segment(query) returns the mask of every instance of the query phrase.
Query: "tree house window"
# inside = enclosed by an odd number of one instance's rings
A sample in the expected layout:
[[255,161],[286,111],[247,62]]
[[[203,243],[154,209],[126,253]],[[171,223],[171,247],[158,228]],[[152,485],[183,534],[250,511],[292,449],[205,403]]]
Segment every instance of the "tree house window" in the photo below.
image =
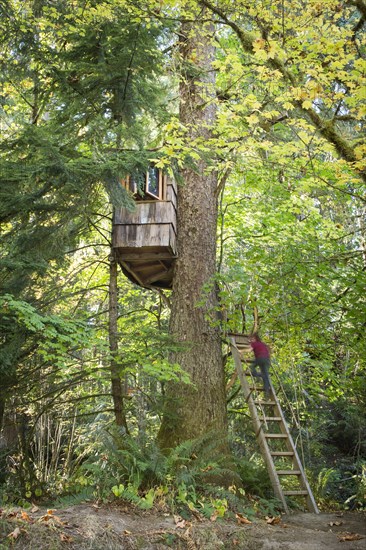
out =
[[154,167],[149,167],[146,176],[147,180],[146,183],[146,194],[161,200],[162,198],[162,184],[161,171]]
[[153,199],[160,200],[165,200],[165,192],[164,177],[161,170],[151,165],[146,172],[137,171],[128,176],[123,180],[121,182],[124,187],[134,194],[137,200],[149,200]]

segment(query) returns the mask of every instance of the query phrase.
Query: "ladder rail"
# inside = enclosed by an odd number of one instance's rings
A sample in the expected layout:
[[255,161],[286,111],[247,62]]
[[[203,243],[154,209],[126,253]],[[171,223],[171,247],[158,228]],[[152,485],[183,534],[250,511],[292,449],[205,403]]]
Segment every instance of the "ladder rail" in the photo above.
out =
[[[276,497],[282,502],[285,512],[289,514],[289,510],[286,499],[286,495],[302,495],[306,497],[307,505],[310,512],[319,513],[319,511],[295,446],[279,402],[271,381],[270,382],[270,392],[271,396],[270,401],[261,402],[253,398],[253,383],[250,385],[242,366],[242,360],[236,342],[236,334],[229,337],[231,345],[231,350],[239,380],[249,409],[258,443],[263,457],[265,461],[269,475]],[[296,475],[303,490],[295,491],[283,491],[279,475]],[[276,467],[273,456],[291,456],[293,468],[292,470],[276,470]],[[284,439],[287,450],[283,452],[271,450],[268,444],[268,439]],[[280,428],[280,434],[272,434],[266,433],[263,429],[264,426],[268,428],[267,420],[273,420],[277,421]],[[267,417],[263,408],[266,403],[274,408],[272,415]],[[261,408],[262,413],[259,417],[257,405]],[[251,375],[252,382],[254,381]]]
[[266,440],[262,428],[262,424],[260,421],[248,381],[242,367],[241,358],[238,350],[235,344],[234,338],[231,338],[232,346],[232,352],[240,383],[249,408],[260,448],[265,461],[271,482],[276,496],[282,503],[287,514],[289,512],[286,500],[280,482],[280,480],[276,472],[274,463]]
[[299,482],[303,489],[307,491],[307,498],[306,498],[309,511],[315,513],[319,513],[319,511],[313,495],[304,469],[289,429],[280,404],[276,394],[273,387],[271,380],[270,383],[270,388],[273,395],[273,398],[276,404],[274,408],[274,412],[280,416],[282,420],[279,425],[281,432],[287,436],[287,444],[288,450],[294,452],[293,458],[293,462],[294,470],[299,470],[301,473],[299,477]]

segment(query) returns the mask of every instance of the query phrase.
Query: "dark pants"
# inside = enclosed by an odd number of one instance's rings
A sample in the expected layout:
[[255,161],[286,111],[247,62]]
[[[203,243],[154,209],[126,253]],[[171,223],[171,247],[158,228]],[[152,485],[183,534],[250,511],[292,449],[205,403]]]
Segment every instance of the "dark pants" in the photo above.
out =
[[[270,358],[257,358],[251,363],[250,368],[253,376],[257,377],[261,376],[263,380],[264,389],[266,397],[268,397],[270,392],[269,370],[270,364]],[[256,368],[258,365],[260,368],[260,374]]]

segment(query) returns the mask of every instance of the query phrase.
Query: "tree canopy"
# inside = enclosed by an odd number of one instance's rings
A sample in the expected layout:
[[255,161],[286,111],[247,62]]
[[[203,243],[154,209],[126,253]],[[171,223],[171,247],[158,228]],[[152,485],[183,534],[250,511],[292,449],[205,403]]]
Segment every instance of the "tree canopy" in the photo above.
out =
[[[235,456],[254,456],[255,444],[243,417],[248,413],[235,385],[224,391],[233,369],[224,338],[228,331],[248,332],[258,327],[274,351],[273,378],[284,389],[283,402],[322,498],[330,478],[354,477],[341,496],[332,489],[332,498],[357,503],[364,478],[365,346],[366,215],[364,118],[365,112],[365,4],[362,0],[214,1],[85,1],[6,0],[0,8],[1,87],[0,98],[0,355],[1,490],[12,498],[28,498],[94,487],[93,467],[99,476],[98,494],[111,492],[111,479],[133,477],[133,455],[159,452],[153,443],[180,399],[183,411],[169,445],[181,444],[168,460],[178,480],[179,460],[200,472],[189,461],[198,449],[187,440],[208,436],[209,428],[194,410],[198,394],[211,400],[206,412],[229,434],[229,444]],[[173,294],[137,288],[119,274],[116,313],[118,348],[113,350],[108,339],[112,212],[116,206],[134,207],[120,180],[137,168],[144,169],[152,161],[176,177],[182,199],[180,252]],[[110,387],[110,364],[121,381],[129,439],[114,431],[114,407]],[[103,468],[103,454],[111,448],[132,460],[130,470],[120,471],[117,458]],[[249,488],[253,472],[249,459],[235,469]],[[157,480],[142,467],[134,481],[140,489]],[[187,334],[182,315],[192,319],[201,316],[194,332]],[[215,368],[205,360],[204,349],[215,347]],[[8,470],[8,456],[16,456],[20,467]],[[333,469],[329,479],[321,486],[321,472]],[[200,361],[190,342],[199,341]],[[335,451],[340,456],[338,465],[331,461]],[[95,442],[87,434],[98,433]]]

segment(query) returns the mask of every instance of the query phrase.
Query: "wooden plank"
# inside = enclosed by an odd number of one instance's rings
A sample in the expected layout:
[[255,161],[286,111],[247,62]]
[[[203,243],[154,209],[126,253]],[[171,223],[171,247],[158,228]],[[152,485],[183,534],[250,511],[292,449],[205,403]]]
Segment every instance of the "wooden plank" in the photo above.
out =
[[297,496],[295,495],[307,496],[308,494],[309,493],[305,490],[286,490],[288,491],[283,491],[283,494],[286,496]]
[[174,255],[172,250],[167,247],[167,251],[158,252],[154,252],[151,247],[146,247],[139,249],[142,251],[137,253],[134,249],[126,248],[120,249],[116,249],[117,253],[117,257],[120,257],[127,261],[133,262],[137,265],[139,261],[154,261],[165,260],[167,261],[175,259],[175,255]]
[[235,344],[238,349],[241,349],[241,346],[250,347],[250,336],[248,335],[243,334],[239,333],[228,333],[228,336],[235,339]]
[[126,273],[124,274],[129,274],[131,275],[130,280],[131,280],[135,283],[138,284],[143,287],[144,285],[143,281],[137,276],[135,275],[134,271],[128,263],[124,262],[120,262],[121,266],[125,271]]
[[299,476],[301,475],[301,471],[299,470],[276,470],[278,475],[294,475]]
[[158,272],[157,272],[153,274],[145,279],[145,284],[149,284],[150,285],[159,280],[171,280],[172,276],[172,269],[165,269]]
[[169,178],[167,178],[166,183],[166,200],[172,201],[173,199],[177,197],[177,186],[173,180]]
[[290,457],[294,456],[294,452],[290,451],[272,451],[269,453],[273,456],[286,456]]
[[130,261],[130,264],[134,266],[134,269],[138,272],[142,272],[149,269],[161,270],[162,269],[168,270],[170,266],[168,265],[166,266],[159,261],[148,261],[150,262],[145,262],[133,263],[133,265]]
[[175,223],[176,217],[176,212],[172,202],[168,201],[146,201],[136,202],[136,209],[132,212],[124,208],[117,208],[115,211],[113,224],[117,225],[136,224],[163,223]]
[[177,250],[176,245],[177,237],[176,232],[172,225],[171,224],[169,231],[169,246],[172,251],[174,255],[177,255]]
[[171,201],[175,209],[176,209],[177,205],[177,185],[175,181],[170,178],[167,178],[166,183],[166,199],[167,201]]
[[[119,260],[119,262],[125,275],[133,282],[143,287],[148,287],[155,286],[161,288],[170,289],[172,281],[172,270],[161,270],[161,264],[157,263],[153,264],[142,272],[138,272],[133,264]],[[159,274],[157,271],[159,269]]]
[[115,225],[113,229],[113,248],[141,248],[149,246],[170,247],[170,224],[155,224],[153,225]]

